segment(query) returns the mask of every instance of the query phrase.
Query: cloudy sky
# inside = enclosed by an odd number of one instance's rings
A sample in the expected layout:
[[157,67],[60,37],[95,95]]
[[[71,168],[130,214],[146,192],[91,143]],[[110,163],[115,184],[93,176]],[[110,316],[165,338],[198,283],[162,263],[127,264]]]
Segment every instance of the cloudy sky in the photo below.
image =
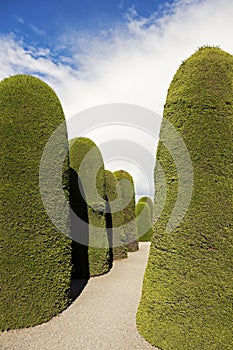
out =
[[[220,46],[224,50],[233,54],[233,20],[233,0],[180,0],[174,1],[134,0],[67,0],[33,2],[28,0],[7,0],[0,4],[0,79],[16,74],[25,73],[38,76],[53,87],[60,99],[66,116],[70,121],[68,125],[70,138],[80,135],[91,137],[101,148],[108,168],[112,170],[123,168],[131,172],[135,179],[137,194],[153,194],[153,162],[149,161],[146,166],[141,160],[155,154],[159,126],[168,87],[172,78],[182,61],[189,57],[197,48],[207,44]],[[119,112],[126,111],[130,114],[135,112],[132,106],[138,106],[138,112],[145,120],[144,128],[133,121],[131,115],[128,122],[110,114],[116,105],[121,103]],[[138,158],[130,159],[130,154],[123,154],[119,144],[124,145],[124,150],[134,145],[137,149]],[[140,151],[144,146],[150,129],[155,141],[149,141],[145,151]],[[109,115],[109,122],[102,116],[101,105],[109,106],[104,112]],[[115,156],[106,151],[113,146],[116,140],[116,152]],[[149,110],[155,114],[156,125],[152,124]],[[85,124],[87,114],[93,122],[91,126]],[[131,146],[126,145],[127,140],[131,140]],[[88,109],[88,114],[82,112]],[[111,145],[107,147],[110,139]]]

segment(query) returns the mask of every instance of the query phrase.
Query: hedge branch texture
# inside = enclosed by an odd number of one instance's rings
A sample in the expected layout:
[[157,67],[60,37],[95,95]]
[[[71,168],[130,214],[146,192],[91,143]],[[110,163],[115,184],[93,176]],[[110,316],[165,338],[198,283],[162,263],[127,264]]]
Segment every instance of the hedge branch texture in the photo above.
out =
[[[178,184],[175,165],[167,149],[160,143],[157,152],[157,158],[166,176],[167,194],[165,206],[162,214],[155,225],[149,259],[144,279],[142,296],[137,316],[137,323],[140,333],[151,343],[164,350],[191,350],[202,349],[209,350],[220,349],[229,350],[233,348],[233,335],[232,331],[233,317],[232,307],[233,294],[233,221],[232,200],[233,189],[232,164],[233,144],[232,140],[233,124],[233,56],[215,47],[203,47],[184,62],[175,75],[168,92],[164,113],[164,117],[173,124],[184,140],[192,160],[194,179],[193,194],[185,217],[178,227],[171,232],[166,232],[166,226],[176,199]],[[170,136],[165,134],[162,126],[160,139]],[[155,180],[159,169],[155,166]]]
[[[64,115],[58,98],[49,86],[37,78],[24,75],[18,75],[3,80],[0,84],[0,104],[1,142],[2,146],[1,155],[0,201],[1,205],[0,224],[1,249],[0,260],[1,277],[0,308],[0,328],[4,330],[32,326],[46,321],[66,308],[70,301],[71,257],[71,241],[64,234],[60,233],[52,223],[45,210],[40,196],[39,179],[39,167],[44,148],[49,138],[59,124],[64,122]],[[68,188],[68,156],[64,164],[64,188]],[[48,190],[48,195],[55,211],[58,204],[52,194]],[[69,222],[69,216],[64,213],[62,220],[64,225],[68,228]],[[49,167],[50,171],[55,168],[56,159],[52,159]],[[67,139],[66,127],[64,123],[63,136]],[[54,181],[59,174],[54,173]],[[68,151],[68,140],[66,145]]]

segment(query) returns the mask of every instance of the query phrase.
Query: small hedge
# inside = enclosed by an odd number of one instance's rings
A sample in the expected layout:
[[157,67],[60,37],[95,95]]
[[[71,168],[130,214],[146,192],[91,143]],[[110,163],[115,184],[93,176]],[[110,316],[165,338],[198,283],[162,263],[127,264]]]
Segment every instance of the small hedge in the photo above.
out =
[[[233,144],[232,140],[233,124],[233,57],[218,48],[204,47],[199,50],[181,65],[170,86],[163,116],[173,124],[184,140],[191,157],[194,174],[194,183],[192,199],[185,217],[178,227],[171,232],[166,232],[166,226],[175,203],[178,189],[176,167],[166,148],[160,143],[156,154],[166,176],[167,194],[164,210],[155,226],[148,264],[144,279],[142,296],[137,316],[137,323],[140,333],[152,344],[164,350],[178,349],[183,350],[203,349],[208,350],[220,349],[229,350],[233,348],[233,339],[232,326],[233,322],[232,303],[233,279],[233,216],[232,207],[233,189],[232,164]],[[170,136],[164,130],[162,124],[160,139]],[[155,179],[159,170],[155,166]]]
[[151,218],[151,222],[153,222],[154,210],[154,206],[153,202],[151,198],[147,196],[144,196],[140,198],[138,202],[139,203],[147,203],[149,205]]
[[[111,251],[109,247],[109,239],[106,228],[105,205],[104,199],[106,198],[105,185],[105,171],[102,156],[94,142],[87,138],[80,137],[70,141],[70,167],[76,174],[84,188],[77,188],[76,191],[81,193],[85,196],[82,206],[77,205],[76,213],[78,217],[82,216],[80,211],[84,211],[87,204],[89,237],[85,239],[89,243],[88,250],[88,260],[90,276],[100,275],[108,272],[111,266]],[[78,232],[72,232],[72,235],[77,237],[76,241],[81,242],[85,233],[81,232],[79,226],[73,227],[72,230]],[[79,260],[75,258],[77,265]],[[73,203],[73,209],[75,206]]]
[[107,200],[109,203],[109,209],[111,212],[107,214],[106,218],[107,222],[107,227],[112,231],[113,243],[113,256],[114,260],[119,259],[127,258],[127,253],[126,238],[123,225],[124,225],[124,218],[123,213],[121,210],[122,202],[121,197],[121,193],[117,193],[117,189],[116,188],[117,184],[117,180],[114,174],[111,171],[107,170],[105,171],[106,185],[106,192]]
[[136,214],[137,230],[140,243],[141,242],[149,242],[151,241],[152,233],[152,224],[151,213],[151,209],[147,203],[148,202],[140,201],[140,199],[136,206],[135,211],[136,209]]
[[[130,198],[130,202],[123,208],[124,222],[124,227],[127,243],[128,250],[129,252],[133,252],[139,249],[138,242],[137,230],[135,210],[135,195],[134,184],[132,176],[127,172],[122,170],[119,170],[114,173],[119,184],[122,197],[122,201],[124,202],[125,198],[127,198],[129,193],[132,191],[132,197]],[[129,183],[129,185],[125,184],[126,183],[120,184],[121,179],[122,180],[127,180]]]
[[[24,75],[18,75],[6,79],[0,82],[0,93],[1,153],[0,201],[1,205],[0,226],[1,249],[0,259],[1,273],[0,312],[0,329],[5,330],[33,326],[49,320],[67,307],[70,301],[71,257],[71,240],[57,230],[46,213],[41,198],[39,184],[39,169],[42,153],[47,141],[58,125],[64,121],[64,115],[58,98],[49,86],[37,78]],[[63,218],[65,225],[69,224],[69,218],[66,214]],[[64,165],[64,171],[68,172],[68,157]],[[50,170],[55,166],[55,162],[51,158]],[[66,177],[64,187],[68,187],[68,177]],[[63,137],[67,138],[65,125]],[[53,195],[48,192],[48,197]],[[54,173],[55,177],[60,175]]]

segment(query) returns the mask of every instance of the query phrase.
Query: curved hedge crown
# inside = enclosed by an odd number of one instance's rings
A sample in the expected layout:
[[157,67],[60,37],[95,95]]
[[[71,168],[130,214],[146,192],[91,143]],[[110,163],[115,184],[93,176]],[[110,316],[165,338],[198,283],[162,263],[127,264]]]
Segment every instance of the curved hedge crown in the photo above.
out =
[[[87,138],[79,137],[70,141],[70,166],[77,174],[82,184],[88,211],[89,235],[89,243],[88,254],[90,275],[92,276],[104,274],[109,271],[111,265],[109,244],[106,226],[105,209],[105,203],[104,201],[106,196],[105,183],[105,172],[104,165],[101,153],[93,141]],[[77,237],[80,235],[77,232]]]
[[144,196],[140,198],[138,202],[139,203],[147,203],[149,205],[151,217],[151,222],[153,222],[154,206],[153,202],[151,198],[147,196]]
[[108,226],[112,231],[113,241],[113,259],[120,259],[127,258],[126,238],[123,225],[124,225],[124,218],[123,213],[121,209],[122,203],[121,197],[121,193],[117,193],[117,189],[116,188],[117,184],[117,180],[114,174],[111,171],[107,170],[105,171],[106,185],[106,193],[107,199],[109,203],[109,210],[112,212],[107,214],[107,221],[111,221]]
[[152,231],[151,209],[147,202],[148,201],[140,201],[140,199],[136,206],[135,211],[136,209],[136,214],[137,230],[140,243],[141,242],[147,242],[151,241]]
[[[69,294],[71,267],[71,255],[70,240],[57,230],[46,213],[41,199],[39,185],[39,169],[42,153],[47,141],[58,125],[64,121],[64,115],[59,101],[52,89],[39,79],[30,76],[20,75],[5,79],[0,84],[0,107],[1,139],[2,148],[1,155],[1,167],[0,200],[1,204],[0,233],[3,249],[1,253],[1,272],[2,280],[0,312],[1,316],[0,329],[18,328],[32,326],[47,321],[66,307],[69,302]],[[68,163],[67,160],[64,164],[64,171],[68,172]],[[50,169],[55,166],[55,161],[51,160]],[[67,138],[65,124],[64,126],[65,139]],[[69,220],[67,215],[65,219],[67,225]],[[66,178],[65,186],[67,186],[68,178]]]
[[[134,184],[132,176],[127,172],[122,170],[118,170],[120,171],[113,172],[119,182],[120,186],[123,204],[124,226],[128,249],[129,252],[132,252],[138,250],[138,245],[137,228],[136,224],[135,205],[135,197]],[[133,189],[132,197],[127,205],[124,206],[124,201],[131,189],[132,191]],[[131,184],[130,188],[126,185],[121,185],[120,182],[122,180],[126,180]]]
[[[185,142],[191,157],[194,174],[193,195],[185,218],[173,232],[166,234],[166,225],[177,195],[177,181],[174,180],[175,165],[164,146],[160,144],[157,153],[157,158],[160,162],[166,175],[167,189],[167,198],[163,213],[154,228],[154,236],[144,280],[142,297],[137,317],[137,321],[140,332],[148,341],[164,350],[177,349],[181,350],[204,349],[224,349],[229,350],[233,348],[232,326],[233,322],[232,303],[233,277],[232,266],[233,248],[232,192],[233,194],[232,165],[233,144],[232,140],[233,122],[233,57],[217,48],[206,47],[199,50],[181,65],[170,86],[164,111],[164,115],[176,128]],[[160,135],[163,137],[163,128]]]

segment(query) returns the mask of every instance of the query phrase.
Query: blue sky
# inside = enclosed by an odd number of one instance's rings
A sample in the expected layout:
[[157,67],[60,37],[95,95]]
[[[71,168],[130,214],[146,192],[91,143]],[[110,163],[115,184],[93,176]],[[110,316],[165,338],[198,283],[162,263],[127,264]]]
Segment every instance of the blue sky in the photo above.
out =
[[157,13],[158,17],[172,0],[164,2],[159,0],[151,0],[147,1],[139,0],[120,0],[116,1],[110,0],[89,0],[83,1],[77,0],[59,1],[47,1],[43,0],[36,2],[28,0],[19,1],[15,0],[11,1],[6,1],[1,5],[0,18],[0,32],[6,34],[12,32],[19,38],[23,38],[27,42],[42,46],[54,47],[57,41],[59,41],[64,32],[86,32],[94,34],[103,31],[109,31],[117,25],[127,21],[127,14],[134,11],[138,17],[148,17],[152,13]]
[[[0,79],[16,73],[28,73],[41,77],[53,87],[62,101],[66,116],[69,117],[79,111],[99,104],[112,102],[137,103],[162,115],[167,89],[174,74],[181,62],[189,56],[199,47],[206,44],[218,45],[232,54],[232,40],[233,22],[230,17],[233,12],[233,0],[171,0],[167,1],[149,0],[145,1],[141,0],[93,0],[44,1],[34,2],[27,0],[11,0],[0,3]],[[79,103],[72,92],[76,90],[81,97]],[[148,92],[143,91],[147,85]]]
[[[177,0],[164,2],[153,0],[121,0],[117,1],[107,0],[88,0],[48,1],[42,0],[38,2],[9,0],[0,3],[0,80],[11,75],[25,73],[40,77],[54,89],[61,101],[67,120],[78,113],[102,105],[118,103],[136,105],[150,110],[157,114],[157,130],[159,127],[168,87],[181,62],[187,58],[203,45],[216,45],[233,55],[233,23],[232,19],[233,7],[233,0]],[[141,173],[142,163],[149,185],[149,193],[153,196],[153,175],[154,161],[146,167],[139,155],[138,162],[131,163],[118,154],[115,161],[107,165],[110,170],[121,168],[129,171],[135,177],[137,195],[147,194],[145,176]],[[110,128],[88,131],[81,136],[91,136],[101,149],[101,144],[110,139],[115,140],[120,134],[125,135],[130,132],[130,138],[139,145],[141,138],[135,125],[126,132],[123,125],[121,131],[116,132]],[[68,127],[69,135],[80,136],[79,116],[76,117],[76,122]],[[157,140],[152,144],[148,145],[149,153],[155,157]],[[154,127],[149,121],[145,128],[150,131]],[[85,117],[81,122],[85,124]]]
[[56,1],[48,1],[42,0],[38,2],[33,2],[29,0],[14,1],[10,0],[1,4],[0,21],[1,19],[1,31],[7,32],[16,29],[16,28],[21,29],[17,23],[17,19],[21,22],[32,24],[45,31],[50,35],[55,33],[59,33],[64,27],[71,25],[77,29],[84,27],[94,28],[107,26],[117,21],[124,20],[125,14],[130,8],[134,8],[140,16],[146,17],[155,12],[160,13],[163,7],[172,2],[172,0],[165,1],[157,0],[150,0],[146,1],[140,0],[120,0],[116,1],[110,0],[90,0],[82,1],[78,0]]

